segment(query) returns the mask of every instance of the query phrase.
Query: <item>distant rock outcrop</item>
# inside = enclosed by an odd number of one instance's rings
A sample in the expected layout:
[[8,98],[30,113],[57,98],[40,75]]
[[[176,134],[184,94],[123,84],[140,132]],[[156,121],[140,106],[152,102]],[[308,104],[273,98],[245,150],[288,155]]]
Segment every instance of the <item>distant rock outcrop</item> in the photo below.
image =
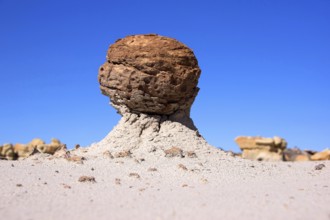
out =
[[295,148],[287,149],[285,149],[283,153],[285,162],[286,161],[307,161],[311,160],[311,154],[308,152],[302,150],[296,147]]
[[242,153],[242,158],[254,160],[265,161],[282,161],[283,159],[283,152],[287,145],[287,143],[283,138],[277,137],[272,138],[256,137],[242,136],[238,136],[235,140],[243,152]]
[[13,160],[17,158],[15,154],[14,149],[12,144],[7,144],[9,143],[5,144],[1,146],[0,147],[0,159],[2,159]]
[[66,145],[61,143],[58,139],[53,138],[50,144],[46,144],[42,139],[36,138],[37,139],[33,139],[30,143],[26,144],[22,144],[18,143],[14,145],[12,144],[5,144],[2,146],[0,146],[0,159],[4,159],[11,160],[26,158],[36,153],[44,153],[53,155],[54,154],[61,149],[66,149]]
[[317,161],[320,160],[330,160],[330,149],[326,149],[324,150],[316,153],[311,156],[311,160]]

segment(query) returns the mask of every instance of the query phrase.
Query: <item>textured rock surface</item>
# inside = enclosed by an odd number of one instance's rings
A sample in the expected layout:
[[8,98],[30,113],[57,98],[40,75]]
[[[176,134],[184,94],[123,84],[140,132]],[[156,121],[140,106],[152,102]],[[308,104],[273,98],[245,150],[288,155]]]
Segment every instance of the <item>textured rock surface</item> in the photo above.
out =
[[201,72],[197,60],[194,55],[193,51],[183,44],[174,39],[157,35],[135,35],[126,37],[118,40],[108,49],[107,56],[107,61],[100,67],[98,77],[101,90],[103,94],[110,97],[113,106],[123,115],[121,106],[125,106],[132,112],[137,112],[162,115],[170,115],[179,110],[184,111],[188,115],[191,106],[199,90],[197,86],[199,77]]
[[125,113],[119,122],[105,138],[99,142],[91,145],[91,148],[95,155],[105,155],[103,154],[113,155],[116,159],[116,155],[122,152],[130,152],[130,156],[138,158],[143,158],[149,155],[156,158],[159,157],[174,156],[192,158],[206,152],[218,152],[215,154],[226,154],[221,150],[215,148],[207,143],[204,138],[199,135],[198,131],[192,129],[179,122],[169,120],[166,116],[149,115],[145,114]]
[[314,160],[330,160],[330,150],[328,149],[326,149],[320,152],[318,152],[311,156],[311,159]]
[[50,144],[46,144],[42,139],[36,138],[31,141],[31,142],[27,144],[23,144],[17,143],[15,145],[11,144],[5,144],[2,146],[0,146],[0,159],[14,160],[19,159],[26,158],[36,153],[39,153],[54,154],[58,151],[62,149],[66,149],[66,145],[61,143],[58,139],[53,138]]
[[0,146],[0,159],[14,160],[16,157],[13,147],[13,145],[11,144],[5,144],[2,146]]
[[37,150],[41,153],[54,154],[54,153],[62,148],[66,148],[67,147],[63,144],[57,139],[54,138],[52,139],[50,144],[41,144],[37,146]]
[[285,149],[283,153],[284,155],[284,160],[287,161],[309,161],[311,156],[308,152],[301,150],[298,148],[293,148],[291,149]]
[[236,138],[235,141],[239,146],[242,150],[247,149],[259,149],[270,148],[285,149],[287,145],[287,143],[283,138],[277,137],[272,138],[258,137],[240,136]]
[[287,146],[287,142],[282,138],[278,137],[271,138],[257,137],[250,137],[240,136],[235,139],[235,140],[243,152],[242,153],[242,158],[254,160],[273,161],[279,161],[283,160],[283,151],[286,147]]
[[20,144],[18,143],[16,144],[15,144],[13,148],[15,153],[16,153],[18,158],[24,158],[28,157],[34,153],[35,151],[35,147],[31,145]]

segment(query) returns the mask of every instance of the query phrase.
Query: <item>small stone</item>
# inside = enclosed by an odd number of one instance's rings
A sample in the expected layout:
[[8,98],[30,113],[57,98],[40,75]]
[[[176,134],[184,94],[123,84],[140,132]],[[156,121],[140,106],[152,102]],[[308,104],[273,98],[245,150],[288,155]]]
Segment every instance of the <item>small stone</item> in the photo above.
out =
[[78,180],[80,182],[88,182],[95,183],[96,182],[95,177],[91,176],[80,176]]
[[156,152],[157,148],[154,146],[153,146],[148,149],[148,153]]
[[85,159],[85,157],[79,156],[71,156],[66,159],[69,161],[79,163],[79,164],[83,164],[83,162]]
[[187,157],[192,158],[197,158],[197,156],[195,152],[193,151],[187,151],[186,153]]
[[121,185],[121,179],[117,178],[115,180],[115,184],[120,185]]
[[156,172],[158,170],[155,168],[150,167],[148,170],[150,172]]
[[103,152],[103,156],[111,159],[115,159],[114,158],[110,151],[106,150],[108,151]]
[[179,169],[181,169],[187,171],[188,170],[186,166],[182,164],[178,164]]
[[315,166],[315,170],[321,170],[326,166],[323,164],[319,164]]
[[71,186],[70,186],[66,184],[62,183],[61,185],[66,189],[71,189]]
[[138,179],[140,178],[140,175],[137,173],[131,173],[130,172],[129,177],[134,177]]
[[123,151],[122,151],[115,154],[115,157],[118,158],[131,157],[131,152],[129,150],[125,151],[127,150]]
[[62,147],[62,148],[58,150],[53,154],[55,156],[53,157],[59,158],[63,158],[68,159],[70,156],[71,158],[70,151],[67,151],[66,147]]
[[164,149],[165,157],[181,157],[181,158],[183,157],[183,153],[182,149],[181,149],[177,147],[172,147],[172,148],[165,150]]
[[16,184],[17,187],[22,187],[24,185],[20,184]]
[[208,180],[206,178],[202,178],[201,181],[203,183],[208,183]]

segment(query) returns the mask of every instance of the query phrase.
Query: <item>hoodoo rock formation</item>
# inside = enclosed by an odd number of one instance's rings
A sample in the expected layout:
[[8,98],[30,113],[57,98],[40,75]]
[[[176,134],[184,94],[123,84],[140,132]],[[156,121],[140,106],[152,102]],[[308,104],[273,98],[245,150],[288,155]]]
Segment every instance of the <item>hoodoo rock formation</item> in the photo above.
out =
[[179,149],[183,158],[199,151],[219,150],[209,145],[199,134],[190,117],[190,109],[199,90],[197,86],[199,77],[201,73],[197,60],[192,50],[185,45],[174,39],[153,34],[130,36],[117,40],[108,50],[105,63],[99,68],[98,79],[102,93],[110,98],[111,103],[122,116],[118,124],[103,140],[93,145],[99,153],[106,152],[106,155],[140,155],[151,153],[165,156],[167,151],[171,149]]
[[190,108],[199,90],[197,86],[199,77],[201,72],[197,60],[194,55],[193,51],[183,44],[174,39],[153,34],[147,35],[136,35],[130,36],[117,40],[108,50],[105,63],[100,67],[98,77],[102,93],[110,98],[113,106],[123,115],[122,107],[125,106],[131,112],[162,115],[172,115],[178,111],[182,111],[189,115]]

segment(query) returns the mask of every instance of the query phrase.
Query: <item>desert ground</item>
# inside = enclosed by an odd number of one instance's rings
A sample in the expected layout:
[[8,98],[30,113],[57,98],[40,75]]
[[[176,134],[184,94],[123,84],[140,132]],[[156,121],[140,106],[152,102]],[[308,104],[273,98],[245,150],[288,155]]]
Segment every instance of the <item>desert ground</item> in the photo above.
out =
[[196,152],[196,156],[184,157],[173,155],[168,157],[164,154],[153,152],[140,156],[133,155],[113,158],[106,154],[97,154],[95,147],[72,149],[71,154],[82,156],[83,160],[71,161],[46,154],[37,154],[22,160],[12,161],[0,160],[0,168],[2,172],[0,191],[1,195],[0,214],[2,219],[139,219],[330,219],[330,161],[312,162],[262,162],[246,160],[234,157],[227,153],[215,148],[204,149]]

